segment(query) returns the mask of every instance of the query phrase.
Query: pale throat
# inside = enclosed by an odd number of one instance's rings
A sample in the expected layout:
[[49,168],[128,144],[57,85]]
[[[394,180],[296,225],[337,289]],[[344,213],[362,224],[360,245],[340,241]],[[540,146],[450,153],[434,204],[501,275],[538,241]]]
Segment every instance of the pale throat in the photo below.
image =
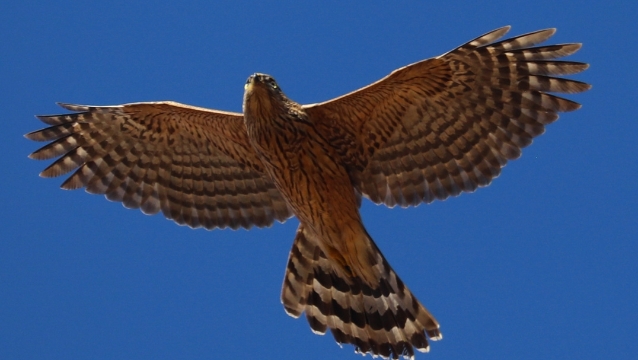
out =
[[273,118],[284,108],[283,104],[279,104],[276,99],[274,99],[269,95],[267,90],[253,85],[254,84],[246,84],[245,88],[246,88],[243,105],[243,110],[246,121],[253,122],[261,122]]

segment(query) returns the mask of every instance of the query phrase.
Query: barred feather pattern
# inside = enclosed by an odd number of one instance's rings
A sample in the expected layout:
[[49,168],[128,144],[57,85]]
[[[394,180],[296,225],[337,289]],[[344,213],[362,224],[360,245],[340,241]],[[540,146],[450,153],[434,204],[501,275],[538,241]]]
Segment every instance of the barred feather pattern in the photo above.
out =
[[569,44],[532,47],[545,41],[555,33],[555,29],[541,30],[499,42],[494,42],[508,31],[508,26],[483,35],[439,57],[419,62],[397,70],[378,82],[332,101],[307,106],[306,111],[311,115],[324,120],[320,126],[351,168],[350,172],[357,190],[374,202],[405,207],[470,192],[487,185],[500,174],[501,169],[508,161],[520,157],[522,148],[531,144],[533,138],[543,133],[546,125],[556,120],[559,112],[577,110],[581,105],[549,93],[577,93],[589,89],[590,85],[577,81],[552,76],[574,74],[586,69],[588,64],[554,59],[573,54],[580,48],[581,44]]
[[301,223],[290,254],[281,299],[288,314],[297,317],[305,312],[313,332],[324,334],[329,328],[338,343],[353,344],[358,352],[387,358],[414,357],[414,350],[429,351],[428,339],[441,339],[438,323],[399,279],[363,227],[358,209],[361,195],[383,205],[405,207],[457,195],[488,185],[508,162],[515,158],[563,112],[577,110],[581,105],[552,93],[577,93],[590,89],[590,84],[559,77],[584,71],[588,64],[555,60],[576,53],[581,44],[536,46],[553,36],[555,29],[541,30],[498,42],[509,30],[509,26],[487,33],[443,55],[403,67],[371,85],[326,102],[301,106],[287,98],[271,76],[255,73],[247,82],[244,109],[250,91],[254,100],[245,117],[251,118],[273,137],[264,142],[248,134],[243,115],[169,102],[137,103],[114,106],[89,106],[62,104],[71,114],[38,117],[50,127],[26,135],[30,140],[50,142],[29,157],[40,160],[58,158],[40,174],[49,178],[75,171],[61,186],[66,189],[82,188],[150,214],[160,212],[181,225],[210,228],[265,226],[292,217],[294,208]]
[[42,160],[60,157],[40,174],[44,177],[57,177],[76,170],[61,186],[65,189],[78,189],[86,186],[87,193],[104,194],[109,200],[122,202],[126,208],[139,208],[146,214],[162,213],[179,224],[210,229],[217,228],[244,228],[269,226],[276,220],[283,221],[292,215],[285,201],[270,179],[262,175],[260,162],[251,151],[246,135],[242,137],[243,115],[210,111],[170,102],[160,103],[142,103],[104,107],[61,104],[64,108],[77,112],[65,115],[40,116],[40,120],[52,126],[26,135],[27,139],[51,142],[31,154],[30,158]]
[[324,334],[329,328],[338,344],[353,344],[356,352],[364,354],[369,353],[387,358],[397,359],[401,356],[408,358],[414,358],[414,349],[423,352],[429,352],[428,337],[434,341],[442,338],[438,323],[409,290],[392,269],[379,250],[369,238],[376,254],[378,271],[381,275],[378,287],[372,288],[357,278],[351,278],[339,272],[332,261],[321,251],[318,243],[301,225],[298,230],[290,253],[282,291],[282,302],[289,316],[299,317],[303,311],[314,333]]

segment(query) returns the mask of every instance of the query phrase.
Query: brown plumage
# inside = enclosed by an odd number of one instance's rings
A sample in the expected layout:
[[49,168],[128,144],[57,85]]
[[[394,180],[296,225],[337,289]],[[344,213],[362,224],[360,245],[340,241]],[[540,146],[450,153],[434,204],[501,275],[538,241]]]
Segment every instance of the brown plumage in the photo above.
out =
[[539,31],[496,43],[510,28],[505,27],[486,34],[443,55],[400,68],[378,82],[328,102],[302,106],[288,99],[270,76],[256,73],[247,80],[243,114],[217,111],[170,102],[137,103],[114,106],[60,105],[75,113],[38,117],[50,127],[25,135],[28,139],[51,142],[31,155],[34,159],[60,158],[40,174],[47,178],[75,171],[61,186],[66,189],[83,188],[149,214],[160,212],[180,224],[208,228],[267,226],[295,215],[301,222],[290,253],[281,298],[287,313],[298,318],[304,311],[313,331],[324,334],[329,328],[338,342],[353,344],[358,352],[394,358],[414,356],[414,350],[429,351],[428,339],[441,339],[438,323],[396,275],[364,228],[359,212],[361,196],[389,206],[409,206],[457,195],[489,184],[509,159],[515,159],[561,112],[579,109],[578,103],[549,94],[553,92],[574,93],[590,89],[588,84],[551,76],[573,74],[586,69],[587,64],[553,60],[574,53],[581,47],[577,44],[531,47],[553,36],[553,29]]

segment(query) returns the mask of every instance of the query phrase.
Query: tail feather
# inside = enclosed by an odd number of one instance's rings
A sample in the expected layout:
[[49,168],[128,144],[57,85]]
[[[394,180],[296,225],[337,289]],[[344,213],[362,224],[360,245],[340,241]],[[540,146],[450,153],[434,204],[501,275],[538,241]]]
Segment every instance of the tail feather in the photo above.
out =
[[371,287],[359,278],[345,276],[324,253],[310,235],[300,226],[291,250],[282,292],[282,301],[287,313],[294,317],[299,317],[304,311],[313,333],[324,334],[329,328],[338,344],[351,344],[355,346],[355,351],[362,354],[369,353],[387,358],[397,359],[401,356],[413,359],[415,348],[423,353],[429,351],[428,337],[433,341],[441,338],[438,323],[402,282],[370,239],[377,257],[377,271],[382,275],[376,287]]

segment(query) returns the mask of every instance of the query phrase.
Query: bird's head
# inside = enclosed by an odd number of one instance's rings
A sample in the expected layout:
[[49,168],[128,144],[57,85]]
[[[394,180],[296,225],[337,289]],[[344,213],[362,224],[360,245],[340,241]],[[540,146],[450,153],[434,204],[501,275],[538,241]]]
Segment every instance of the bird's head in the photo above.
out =
[[245,86],[244,101],[243,105],[244,113],[249,112],[254,114],[272,111],[285,106],[285,102],[289,101],[276,82],[271,76],[264,74],[256,73],[248,77]]

